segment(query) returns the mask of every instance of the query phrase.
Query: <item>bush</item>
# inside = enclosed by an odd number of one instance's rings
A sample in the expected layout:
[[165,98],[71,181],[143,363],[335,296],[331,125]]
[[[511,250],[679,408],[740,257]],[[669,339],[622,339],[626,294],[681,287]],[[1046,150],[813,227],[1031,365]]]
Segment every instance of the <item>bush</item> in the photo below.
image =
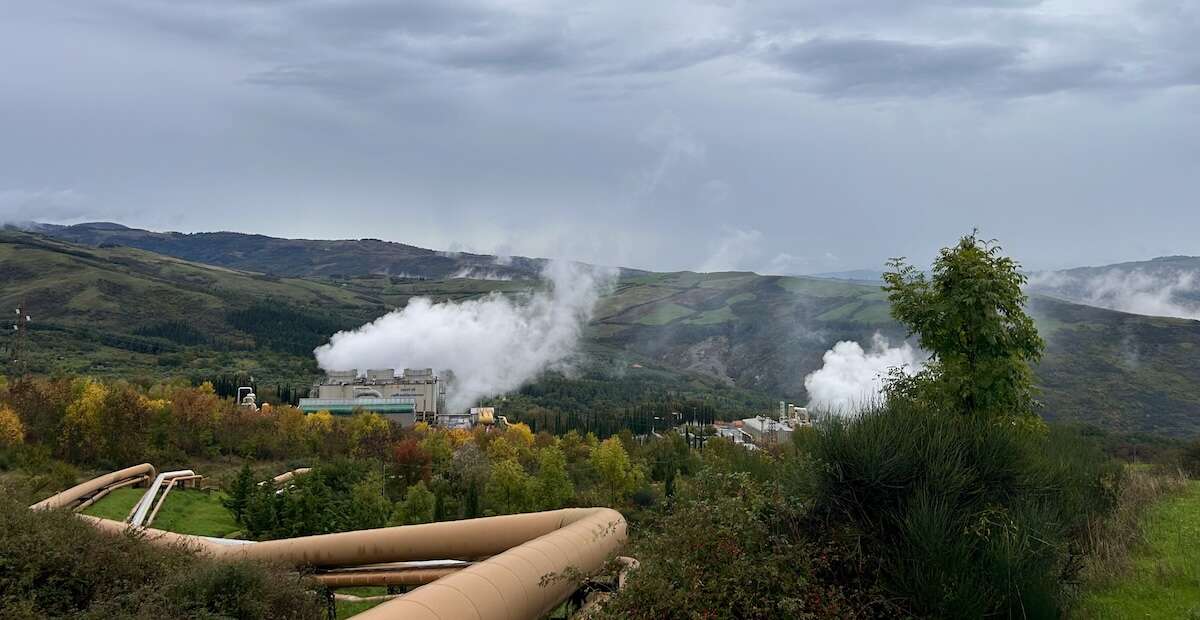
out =
[[1075,433],[1015,423],[1018,419],[933,414],[904,402],[866,413],[852,421],[834,419],[819,429],[813,450],[825,465],[817,502],[830,527],[860,538],[864,553],[879,564],[884,585],[914,613],[939,617],[1058,617],[1069,596],[1068,585],[1078,573],[1080,546],[1090,517],[1110,511],[1120,479],[1120,468]]
[[602,608],[602,616],[614,618],[771,618],[798,617],[814,611],[810,604],[814,588],[809,585],[811,555],[801,542],[798,516],[790,512],[781,494],[744,473],[724,473],[704,469],[692,484],[683,485],[673,510],[651,526],[652,531],[640,533],[627,553],[638,558],[642,564],[622,590]]
[[81,618],[232,618],[260,619],[322,617],[323,605],[298,577],[280,569],[247,562],[227,563],[200,558],[185,550],[153,547],[135,536],[113,536],[98,532],[67,511],[32,511],[16,501],[10,489],[0,489],[0,582],[0,618],[76,617]]
[[1181,456],[1181,466],[1186,475],[1193,479],[1200,478],[1200,439],[1196,439],[1189,443],[1183,450]]

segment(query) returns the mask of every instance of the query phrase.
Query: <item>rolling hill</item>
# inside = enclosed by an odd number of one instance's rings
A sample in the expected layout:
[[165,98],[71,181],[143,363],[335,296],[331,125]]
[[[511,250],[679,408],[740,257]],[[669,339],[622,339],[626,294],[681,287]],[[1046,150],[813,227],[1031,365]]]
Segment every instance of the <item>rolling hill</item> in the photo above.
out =
[[[317,373],[310,351],[336,330],[355,327],[419,295],[441,299],[466,299],[495,292],[517,293],[541,285],[531,280],[415,279],[377,273],[340,274],[336,277],[284,277],[199,263],[129,247],[89,247],[39,235],[0,232],[0,305],[25,301],[35,315],[32,364],[41,370],[62,369],[100,374],[201,375],[230,372],[252,373],[264,379],[304,383]],[[742,272],[700,274],[627,272],[600,302],[585,335],[586,379],[601,382],[638,382],[663,389],[738,393],[739,402],[768,402],[781,398],[805,401],[803,377],[821,366],[824,352],[841,339],[866,343],[877,331],[897,344],[906,334],[890,319],[886,297],[869,283],[802,277],[763,276]],[[1049,347],[1038,372],[1047,418],[1095,423],[1122,430],[1185,435],[1200,431],[1200,322],[1133,315],[1034,295],[1029,306]]]
[[1036,273],[1031,275],[1028,287],[1030,291],[1078,303],[1151,316],[1167,316],[1200,320],[1200,257],[1170,256],[1150,260]]
[[121,245],[207,264],[288,277],[334,277],[369,274],[377,274],[409,278],[444,279],[458,277],[501,280],[537,277],[546,261],[521,257],[499,257],[456,252],[440,252],[409,245],[372,239],[346,240],[321,240],[287,239],[231,232],[212,232],[188,234],[175,232],[154,232],[111,223],[88,223],[69,226],[60,226],[34,223],[26,227],[33,231],[73,243],[97,246]]

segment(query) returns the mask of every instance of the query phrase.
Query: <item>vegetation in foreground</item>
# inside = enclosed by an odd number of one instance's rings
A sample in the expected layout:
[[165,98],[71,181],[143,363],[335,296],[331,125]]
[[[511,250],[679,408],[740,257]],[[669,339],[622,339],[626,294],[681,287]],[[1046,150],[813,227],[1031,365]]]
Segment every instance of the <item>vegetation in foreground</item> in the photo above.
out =
[[1149,507],[1139,525],[1139,539],[1126,566],[1106,582],[1101,582],[1084,596],[1075,615],[1079,618],[1100,620],[1128,618],[1200,618],[1200,526],[1200,482],[1191,481],[1183,493],[1165,499]]
[[323,618],[324,605],[302,579],[282,569],[249,562],[219,562],[200,558],[185,550],[155,548],[134,536],[106,536],[65,511],[32,512],[20,500],[20,490],[4,488],[0,495],[0,561],[0,617],[15,619],[57,617],[92,618],[231,618],[260,619]]

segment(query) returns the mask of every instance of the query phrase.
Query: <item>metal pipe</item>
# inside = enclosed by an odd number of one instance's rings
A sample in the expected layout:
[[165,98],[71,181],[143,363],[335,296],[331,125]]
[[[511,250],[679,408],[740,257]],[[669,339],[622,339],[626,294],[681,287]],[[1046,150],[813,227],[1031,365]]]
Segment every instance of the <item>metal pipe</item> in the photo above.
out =
[[178,479],[170,479],[151,512],[147,518],[145,524],[147,526],[151,525],[162,506],[164,504],[168,494],[174,487]]
[[346,594],[334,593],[335,600],[349,602],[373,602],[391,600],[401,596],[401,594],[392,594],[369,596],[363,597]]
[[462,567],[444,567],[440,568],[420,568],[401,570],[379,571],[380,570],[366,571],[349,570],[330,573],[318,573],[312,576],[313,580],[327,587],[333,588],[371,586],[418,586],[430,583],[462,569]]
[[[276,486],[284,484],[291,481],[296,477],[310,473],[312,468],[299,468],[281,474],[274,477],[269,482]],[[265,485],[268,481],[264,481],[259,483],[260,486]]]
[[129,520],[130,524],[136,527],[142,526],[158,492],[165,480],[186,476],[190,476],[195,475],[193,470],[178,470],[174,471],[160,473],[154,480],[137,504],[132,516]]
[[587,509],[562,527],[415,590],[395,600],[380,605],[359,615],[360,620],[404,618],[409,619],[511,619],[543,617],[574,592],[581,577],[600,569],[625,541],[625,521],[618,512],[605,508]]
[[181,476],[170,479],[154,508],[146,520],[145,525],[148,526],[152,524],[156,516],[163,505],[168,494],[177,484],[192,480],[203,479],[202,475],[192,475],[190,476]]
[[[147,542],[158,545],[181,545],[212,557],[251,559],[286,563],[299,568],[333,569],[394,562],[425,560],[481,560],[473,565],[453,571],[398,598],[379,605],[361,616],[363,620],[386,618],[422,618],[500,620],[543,617],[578,588],[580,578],[603,568],[626,541],[626,524],[620,513],[607,508],[573,508],[553,511],[347,532],[253,543],[178,534],[145,527],[141,531]],[[82,515],[79,516],[105,532],[122,533],[130,527],[123,523]],[[75,487],[42,503],[65,501],[59,496],[78,496]],[[415,578],[419,573],[409,570],[404,578]],[[360,570],[358,577],[368,577],[369,570]]]
[[90,497],[105,488],[132,478],[140,476],[154,477],[156,472],[155,468],[148,462],[97,477],[34,504],[31,508],[37,510],[51,509],[76,506],[82,500]]
[[74,511],[80,511],[84,510],[97,502],[113,491],[123,487],[135,485],[149,479],[149,476],[140,476],[106,487],[102,489],[75,507]]

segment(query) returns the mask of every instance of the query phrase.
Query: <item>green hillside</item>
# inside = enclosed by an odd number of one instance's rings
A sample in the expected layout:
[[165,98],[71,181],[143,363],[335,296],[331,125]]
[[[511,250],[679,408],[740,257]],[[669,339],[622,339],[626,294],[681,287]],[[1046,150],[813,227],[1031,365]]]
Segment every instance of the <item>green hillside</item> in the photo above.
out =
[[456,276],[503,279],[536,278],[545,261],[520,257],[512,257],[502,260],[492,256],[455,252],[441,252],[409,245],[373,239],[343,240],[287,239],[231,232],[184,233],[147,231],[110,223],[86,223],[70,226],[36,225],[37,231],[69,242],[94,246],[117,245],[132,247],[203,263],[284,276],[303,277],[335,277],[365,274],[383,274],[414,278],[444,279]]
[[[317,375],[311,351],[337,330],[355,327],[419,296],[459,300],[496,292],[522,292],[539,285],[530,280],[411,279],[377,273],[314,279],[283,278],[195,263],[128,247],[87,247],[25,233],[0,232],[0,309],[24,302],[35,319],[26,357],[32,370],[47,372],[59,369],[100,375],[203,376],[250,373],[264,381],[304,384]],[[643,399],[656,391],[698,393],[731,390],[722,402],[766,403],[782,398],[805,402],[803,377],[822,365],[822,355],[840,339],[867,343],[877,331],[898,344],[905,335],[889,317],[886,298],[876,285],[816,278],[765,276],[745,272],[627,274],[599,304],[586,334],[584,376],[571,385],[611,404],[623,397]],[[1047,418],[1091,422],[1119,429],[1183,435],[1200,429],[1200,322],[1137,316],[1035,296],[1030,306],[1049,348],[1038,371]],[[628,387],[611,394],[595,387],[606,380]],[[12,346],[12,333],[1,329],[0,346]],[[597,401],[569,398],[580,409]]]

